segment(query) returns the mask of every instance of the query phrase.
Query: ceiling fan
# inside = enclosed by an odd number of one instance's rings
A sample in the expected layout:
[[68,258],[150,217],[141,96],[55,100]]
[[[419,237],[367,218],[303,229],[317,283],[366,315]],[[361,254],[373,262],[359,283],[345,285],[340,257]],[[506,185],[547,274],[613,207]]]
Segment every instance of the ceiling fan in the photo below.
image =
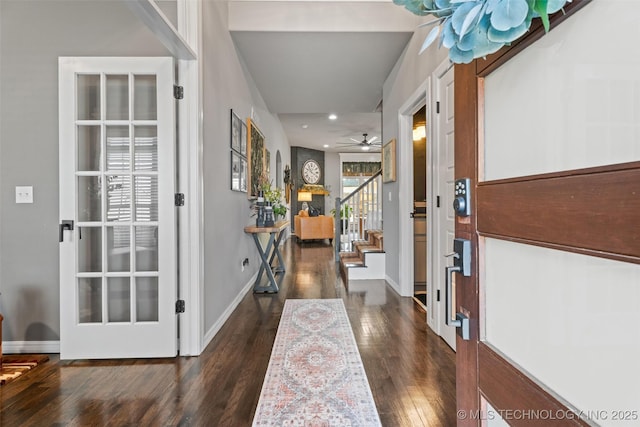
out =
[[363,139],[362,141],[352,138],[349,139],[354,142],[338,142],[337,145],[347,147],[358,147],[364,151],[368,151],[373,148],[379,148],[381,145],[381,143],[376,141],[378,138],[375,136],[369,140],[367,140],[368,133],[363,133]]

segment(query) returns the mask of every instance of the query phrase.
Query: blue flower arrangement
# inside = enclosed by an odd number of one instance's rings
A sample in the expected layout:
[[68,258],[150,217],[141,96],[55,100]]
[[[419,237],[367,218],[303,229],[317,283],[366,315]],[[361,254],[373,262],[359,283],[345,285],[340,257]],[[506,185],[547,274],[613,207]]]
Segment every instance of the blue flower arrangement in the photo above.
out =
[[403,6],[412,13],[420,16],[433,15],[437,19],[421,24],[421,27],[436,25],[428,34],[421,48],[420,54],[440,36],[440,45],[449,49],[449,59],[455,63],[469,63],[475,59],[487,56],[522,36],[527,32],[534,18],[541,18],[545,31],[549,31],[549,15],[559,11],[569,0],[393,0],[394,4]]

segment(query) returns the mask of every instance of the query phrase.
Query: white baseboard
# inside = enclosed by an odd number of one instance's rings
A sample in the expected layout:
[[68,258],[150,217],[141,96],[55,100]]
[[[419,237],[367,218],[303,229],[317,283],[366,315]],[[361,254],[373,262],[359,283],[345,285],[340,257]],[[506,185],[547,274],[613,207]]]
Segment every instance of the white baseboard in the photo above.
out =
[[250,279],[248,282],[219,318],[206,333],[203,339],[202,352],[206,348],[228,319],[247,293],[252,290],[258,273],[257,271]]
[[2,352],[5,354],[38,353],[60,353],[60,341],[4,341],[2,344]]
[[402,296],[402,294],[400,290],[400,286],[393,280],[387,275],[385,275],[385,279],[387,282],[391,287],[398,295]]

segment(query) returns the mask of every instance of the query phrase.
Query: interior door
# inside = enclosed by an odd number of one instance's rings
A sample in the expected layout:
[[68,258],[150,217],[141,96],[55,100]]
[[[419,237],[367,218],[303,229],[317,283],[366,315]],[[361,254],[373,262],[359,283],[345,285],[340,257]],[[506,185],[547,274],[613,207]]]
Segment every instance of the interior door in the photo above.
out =
[[[452,349],[456,350],[456,329],[446,324],[446,302],[444,285],[445,281],[444,273],[446,265],[452,265],[452,260],[446,257],[453,252],[453,240],[455,236],[455,217],[453,207],[455,172],[454,91],[454,69],[446,64],[435,71],[435,95],[440,107],[436,107],[437,115],[436,142],[435,147],[437,163],[435,181],[436,192],[441,202],[435,210],[435,223],[434,234],[437,238],[433,260],[434,282],[440,291],[431,297],[435,299],[432,306],[437,308],[438,333]],[[452,288],[455,289],[455,281]]]
[[174,67],[172,58],[59,58],[60,206],[60,277],[61,359],[169,357],[177,354],[176,314],[176,242],[174,196],[175,166],[175,106],[173,97]]
[[[636,328],[626,328],[640,313],[640,246],[638,242],[637,212],[640,207],[640,159],[637,112],[638,66],[625,63],[623,52],[639,52],[631,37],[618,33],[625,41],[615,48],[592,33],[593,22],[607,22],[601,31],[622,31],[618,23],[630,14],[640,13],[640,3],[632,9],[611,7],[611,2],[573,2],[551,20],[554,26],[569,19],[538,41],[543,32],[539,27],[509,49],[493,57],[456,68],[456,177],[470,177],[474,184],[471,217],[457,219],[455,236],[473,241],[472,277],[459,279],[456,310],[471,318],[471,338],[467,341],[458,338],[457,365],[458,425],[485,425],[500,420],[512,425],[638,425],[640,334]],[[584,51],[597,60],[584,62]],[[535,115],[535,126],[529,119]]]

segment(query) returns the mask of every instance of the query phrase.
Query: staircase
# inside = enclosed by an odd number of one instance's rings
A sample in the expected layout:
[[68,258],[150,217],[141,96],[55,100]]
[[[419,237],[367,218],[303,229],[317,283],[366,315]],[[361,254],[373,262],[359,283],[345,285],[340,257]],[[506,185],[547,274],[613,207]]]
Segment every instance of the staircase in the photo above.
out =
[[384,279],[385,273],[385,255],[383,247],[383,234],[382,230],[365,230],[365,239],[352,242],[353,251],[340,253],[340,265],[339,270],[344,283],[348,288],[349,280]]
[[339,270],[346,287],[351,280],[385,279],[385,255],[383,245],[381,183],[381,171],[379,171],[370,178],[353,192],[343,199],[336,198],[335,209],[335,241],[336,260],[339,260]]

